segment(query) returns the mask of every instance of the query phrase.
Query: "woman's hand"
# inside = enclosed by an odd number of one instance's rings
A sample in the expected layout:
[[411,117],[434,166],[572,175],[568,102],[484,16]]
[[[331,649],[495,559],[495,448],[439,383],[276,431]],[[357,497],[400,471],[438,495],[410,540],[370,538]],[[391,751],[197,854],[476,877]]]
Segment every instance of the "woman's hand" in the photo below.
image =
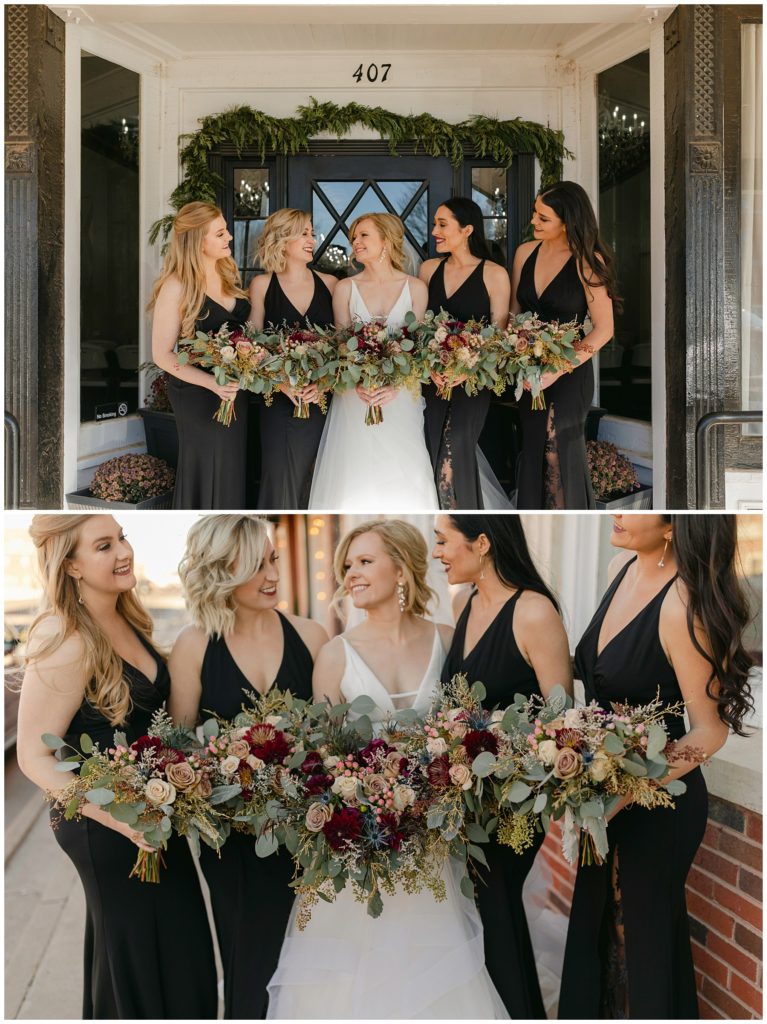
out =
[[620,811],[633,802],[632,798],[629,796],[623,796],[619,802],[606,817],[606,822],[609,822]]
[[239,386],[237,382],[231,382],[222,386],[216,383],[215,378],[211,377],[211,382],[209,385],[210,390],[219,398],[223,401],[233,401],[237,396],[239,390]]
[[367,389],[358,384],[355,390],[362,401],[369,405],[374,405],[381,406],[387,404],[396,398],[399,390],[390,386],[386,386],[378,388]]
[[140,849],[151,853],[156,852],[157,848],[148,843],[144,838],[143,833],[126,823],[118,821],[103,809],[94,805],[87,804],[83,809],[83,816],[88,817],[100,824],[124,836]]
[[464,374],[453,377],[449,377],[446,375],[435,372],[431,372],[430,376],[434,384],[440,389],[459,385],[465,382],[468,378],[468,374]]
[[300,389],[294,389],[285,384],[280,384],[279,389],[293,404],[297,406],[300,400],[305,403],[318,403],[319,399],[319,386],[315,383]]

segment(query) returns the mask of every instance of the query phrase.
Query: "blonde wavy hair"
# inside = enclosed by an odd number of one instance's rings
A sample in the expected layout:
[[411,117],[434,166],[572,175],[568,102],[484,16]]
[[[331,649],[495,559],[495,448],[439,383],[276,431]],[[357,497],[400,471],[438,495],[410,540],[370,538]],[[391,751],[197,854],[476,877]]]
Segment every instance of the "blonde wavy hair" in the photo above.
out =
[[404,228],[401,220],[397,216],[387,213],[365,213],[356,218],[349,228],[349,242],[353,243],[355,231],[359,224],[365,220],[370,220],[374,225],[388,246],[388,256],[394,269],[405,272],[407,261],[404,246]]
[[344,568],[350,545],[357,538],[366,533],[373,533],[379,536],[389,557],[404,576],[404,611],[421,617],[427,614],[429,606],[436,596],[426,581],[429,562],[426,541],[418,529],[404,520],[393,519],[389,520],[369,520],[350,530],[341,540],[334,555],[334,572],[338,586],[331,605],[338,613],[342,612],[343,601],[347,594],[344,584],[345,573]]
[[[125,724],[132,707],[130,687],[125,677],[124,663],[113,647],[109,637],[90,614],[86,605],[79,603],[76,581],[67,571],[69,562],[76,556],[83,525],[92,515],[78,513],[62,515],[40,514],[33,517],[29,532],[37,550],[39,570],[44,589],[42,609],[30,628],[30,641],[40,623],[54,621],[58,630],[44,639],[27,658],[28,663],[36,662],[53,653],[73,634],[78,634],[84,646],[84,667],[87,680],[84,698],[114,726]],[[153,627],[152,619],[133,590],[119,594],[116,609],[147,643],[151,643]]]
[[[198,317],[204,303],[206,292],[206,277],[202,251],[205,234],[211,222],[223,215],[220,209],[213,204],[204,202],[192,202],[183,206],[175,217],[161,275],[154,284],[152,295],[147,310],[153,309],[162,286],[170,277],[175,276],[182,283],[181,312],[181,336],[186,339],[194,336]],[[248,298],[241,286],[241,278],[234,259],[230,256],[218,260],[215,265],[221,281],[224,294],[240,298]]]
[[285,271],[287,264],[285,253],[285,247],[288,242],[300,238],[307,224],[311,226],[311,217],[307,212],[289,208],[285,208],[277,211],[267,218],[257,244],[257,253],[262,267],[265,271],[279,274]]
[[204,516],[192,526],[188,533],[186,549],[179,566],[179,574],[187,606],[194,622],[209,638],[226,636],[234,629],[236,604],[233,596],[235,590],[252,579],[261,566],[269,539],[266,519],[253,515],[217,514]]

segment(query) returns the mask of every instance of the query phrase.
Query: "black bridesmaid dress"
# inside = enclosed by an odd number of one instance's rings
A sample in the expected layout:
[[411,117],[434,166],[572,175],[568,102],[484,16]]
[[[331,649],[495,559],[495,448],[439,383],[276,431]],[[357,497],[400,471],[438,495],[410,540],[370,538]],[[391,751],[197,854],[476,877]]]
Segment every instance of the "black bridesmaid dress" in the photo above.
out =
[[[294,898],[293,890],[288,887],[293,875],[293,860],[284,850],[263,859],[255,855],[255,838],[232,830],[219,856],[205,844],[201,848],[200,865],[209,888],[224,973],[225,1019],[265,1019],[268,1002],[267,985],[276,968]],[[243,691],[253,689],[235,662],[224,638],[211,639],[206,650],[201,671],[202,691],[200,706],[202,718],[212,711],[225,719],[235,718],[245,699]],[[298,698],[311,700],[312,657],[296,630],[284,616],[280,615],[284,641],[283,658],[272,687],[290,691]]]
[[[621,810],[608,824],[609,855],[604,864],[578,867],[566,945],[559,1006],[560,1018],[696,1019],[699,1015],[685,896],[685,879],[702,839],[707,821],[707,791],[701,771],[696,767],[682,778],[688,790],[675,798],[675,809],[645,809],[631,805]],[[575,675],[584,682],[586,699],[609,709],[611,700],[643,705],[655,697],[658,686],[663,703],[670,704],[682,699],[678,680],[663,651],[658,633],[660,610],[673,579],[599,652],[598,639],[606,611],[629,566],[630,561],[611,584],[575,652]],[[666,720],[670,737],[677,740],[686,732],[683,718],[669,715]],[[622,925],[625,938],[625,957],[615,935]],[[618,870],[617,895],[612,884],[615,857]]]
[[[491,978],[509,1014],[512,1019],[546,1019],[526,915],[522,900],[522,888],[545,836],[537,832],[532,845],[520,855],[493,840],[483,847],[490,870],[478,865],[480,877],[476,887],[478,908],[482,922],[485,941],[485,962]],[[513,632],[514,610],[523,591],[518,589],[508,600],[469,653],[464,657],[465,636],[473,594],[457,623],[453,641],[442,671],[442,681],[447,682],[457,673],[466,673],[470,682],[481,681],[487,690],[485,707],[511,704],[517,692],[530,696],[541,693],[534,671],[520,653]]]
[[[261,405],[260,416],[261,478],[259,487],[258,508],[272,510],[306,509],[308,505],[312,471],[326,419],[317,405],[312,405],[307,420],[293,416],[294,405],[286,395],[279,392],[274,395],[271,406]],[[277,274],[273,273],[265,295],[264,323],[276,327],[286,324],[300,328],[322,327],[327,328],[333,325],[332,295],[321,277],[313,271],[314,291],[308,310],[302,315],[283,292]]]
[[[54,827],[55,838],[76,867],[86,893],[83,1019],[215,1019],[217,1014],[217,991],[213,944],[196,869],[186,840],[175,836],[169,841],[159,885],[129,877],[139,849],[126,837],[86,817],[77,820],[59,820]],[[133,705],[126,723],[116,728],[126,734],[129,744],[146,733],[153,712],[162,706],[168,695],[170,683],[166,664],[152,648],[146,645],[157,663],[157,677],[153,684],[137,668],[125,663],[125,676],[130,686]],[[114,726],[85,701],[74,717],[64,739],[79,750],[80,735],[86,733],[105,750],[114,744]],[[52,818],[58,818],[59,811],[52,811]]]
[[[518,404],[523,433],[521,454],[517,477],[517,508],[522,509],[564,508],[570,510],[595,508],[585,448],[585,422],[594,394],[594,363],[589,359],[579,367],[561,377],[543,392],[546,402],[545,410],[532,410],[530,393],[524,393]],[[586,295],[577,270],[576,261],[573,255],[538,297],[536,293],[534,275],[540,243],[523,264],[517,292],[517,301],[522,311],[536,312],[543,321],[567,322],[576,319],[583,324],[588,312]],[[548,456],[558,460],[559,473],[547,473]]]
[[[208,389],[168,375],[168,394],[176,417],[179,439],[179,452],[173,503],[173,509],[203,510],[224,509],[238,510],[245,506],[245,486],[248,397],[245,391],[238,392],[234,405],[235,418],[228,428],[212,419],[221,404],[218,396]],[[232,312],[207,295],[196,324],[197,329],[208,332],[217,331],[226,323],[232,329],[243,326],[249,316],[250,304],[246,298],[237,298]]]
[[[467,395],[462,385],[454,387],[450,401],[440,398],[435,384],[426,384],[422,390],[426,401],[425,416],[426,441],[434,470],[441,509],[483,509],[483,504],[477,460],[477,445],[490,407],[491,392],[484,388],[475,396]],[[483,320],[490,324],[491,314],[490,298],[483,279],[485,261],[481,260],[475,269],[450,297],[445,294],[443,259],[434,271],[428,285],[428,308],[437,314],[442,308],[458,321]]]

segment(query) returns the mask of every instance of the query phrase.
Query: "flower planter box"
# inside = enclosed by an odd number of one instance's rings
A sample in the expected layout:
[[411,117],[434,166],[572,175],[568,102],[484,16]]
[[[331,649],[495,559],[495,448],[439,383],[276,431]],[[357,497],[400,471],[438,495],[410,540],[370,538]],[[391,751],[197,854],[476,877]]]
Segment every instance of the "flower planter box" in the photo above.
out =
[[175,415],[173,412],[163,412],[144,408],[137,411],[143,420],[148,454],[158,457],[164,460],[176,470],[178,462],[178,434]]
[[150,510],[169,509],[172,507],[173,489],[155,497],[147,499],[138,503],[133,503],[117,501],[108,501],[95,497],[87,488],[66,494],[67,507],[71,509],[93,511],[135,510],[144,509]]
[[595,505],[596,509],[601,510],[609,510],[613,511],[620,510],[652,509],[652,487],[640,487],[640,489],[629,494],[620,496],[607,501],[596,500]]

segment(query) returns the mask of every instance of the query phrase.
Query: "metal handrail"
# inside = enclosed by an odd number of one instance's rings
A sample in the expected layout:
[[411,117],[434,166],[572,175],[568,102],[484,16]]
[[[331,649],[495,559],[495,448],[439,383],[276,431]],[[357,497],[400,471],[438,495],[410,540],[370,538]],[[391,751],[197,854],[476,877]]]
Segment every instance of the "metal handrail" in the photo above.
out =
[[712,478],[710,461],[710,432],[715,426],[763,423],[763,412],[755,410],[737,410],[704,414],[698,422],[695,433],[696,473],[696,508],[701,509],[711,509]]
[[[6,450],[5,509],[18,509],[20,500],[20,430],[19,423],[14,415],[6,411],[4,420],[5,426]],[[8,441],[10,437],[11,458],[8,458]]]

